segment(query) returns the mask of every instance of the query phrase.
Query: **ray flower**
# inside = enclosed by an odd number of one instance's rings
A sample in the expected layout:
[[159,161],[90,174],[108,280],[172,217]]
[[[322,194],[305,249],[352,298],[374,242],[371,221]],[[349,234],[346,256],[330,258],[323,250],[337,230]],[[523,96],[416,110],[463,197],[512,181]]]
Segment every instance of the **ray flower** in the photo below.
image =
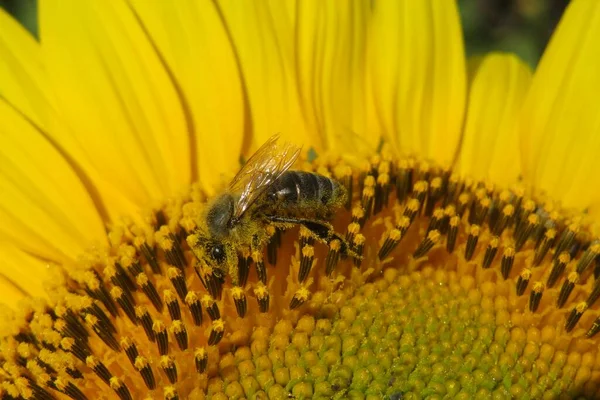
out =
[[[600,398],[598,223],[600,193],[595,177],[595,156],[600,147],[600,115],[596,99],[600,86],[600,4],[587,0],[572,0],[534,74],[511,54],[489,54],[467,69],[456,5],[450,1],[212,1],[150,2],[141,0],[41,2],[39,7],[40,41],[36,41],[0,10],[0,280],[3,303],[0,331],[0,395],[3,399],[288,398],[416,399],[421,398]],[[348,202],[337,209],[331,223],[340,236],[323,244],[309,230],[267,225],[268,243],[261,249],[239,248],[238,260],[224,273],[194,256],[194,240],[212,198],[225,188],[243,162],[274,133],[304,148],[295,167],[337,180],[346,190]],[[360,258],[344,256],[343,242]]]

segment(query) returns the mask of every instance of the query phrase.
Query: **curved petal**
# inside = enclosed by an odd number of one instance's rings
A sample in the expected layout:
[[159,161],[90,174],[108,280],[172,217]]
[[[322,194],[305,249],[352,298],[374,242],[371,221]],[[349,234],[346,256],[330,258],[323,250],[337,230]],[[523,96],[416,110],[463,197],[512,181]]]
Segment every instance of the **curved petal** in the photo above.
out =
[[119,207],[123,204],[113,200],[120,194],[138,207],[154,199],[174,194],[191,180],[191,175],[188,128],[175,88],[157,53],[133,13],[122,0],[106,2],[72,1],[40,2],[39,13],[42,54],[52,88],[60,108],[60,116],[65,125],[47,127],[55,139],[95,181],[100,194],[108,197],[107,206],[114,216],[132,210]]
[[234,173],[239,167],[239,156],[247,126],[250,122],[245,105],[244,91],[237,62],[228,33],[218,9],[213,1],[198,1],[188,0],[175,2],[130,0],[130,4],[168,68],[178,89],[179,98],[188,119],[188,130],[192,152],[193,179],[199,178],[205,189],[214,189],[222,180],[221,174]]
[[296,9],[296,59],[298,91],[304,116],[310,127],[322,137],[323,146],[328,149],[342,149],[356,151],[363,145],[374,150],[379,143],[381,133],[376,125],[373,100],[367,86],[369,82],[367,72],[368,66],[367,41],[371,20],[371,5],[363,0],[310,2],[298,1]]
[[48,272],[48,263],[34,257],[11,245],[4,243],[0,243],[0,257],[3,261],[0,265],[0,288],[2,295],[0,301],[5,304],[14,307],[20,299],[26,296],[43,296],[45,293],[44,288],[42,283],[49,277]]
[[0,239],[10,241],[27,252],[48,260],[63,262],[73,259],[93,241],[98,241],[105,237],[103,223],[81,181],[64,158],[40,132],[35,126],[12,107],[0,98],[0,139],[0,212]]
[[321,2],[290,1],[240,2],[229,0],[219,0],[219,4],[232,36],[247,90],[251,115],[255,148],[276,132],[286,139],[301,144],[310,144],[316,151],[350,149],[363,146],[374,148],[378,143],[378,132],[373,130],[374,108],[367,86],[366,40],[370,11],[368,3],[361,0]]
[[513,54],[497,54],[487,55],[477,67],[470,90],[464,134],[462,140],[457,170],[460,174],[480,180],[489,180],[506,188],[515,183],[521,174],[519,151],[519,141],[515,127],[522,103],[531,81],[531,72],[528,66]]
[[460,138],[465,107],[466,83],[465,60],[460,23],[455,1],[428,1],[398,0],[398,1],[374,1],[372,29],[369,42],[372,66],[371,71],[377,112],[387,138],[398,151],[406,152],[433,159],[442,165],[449,166],[454,158]]
[[16,108],[37,124],[41,124],[45,119],[44,110],[51,107],[51,95],[48,91],[47,78],[43,70],[43,62],[41,58],[39,43],[15,20],[0,7],[0,96],[6,99]]
[[568,207],[583,209],[600,200],[600,188],[596,183],[598,154],[600,150],[600,107],[597,102],[600,91],[600,45],[598,41],[600,34],[600,3],[595,1],[574,0],[569,5],[546,50],[533,79],[531,89],[525,101],[519,127],[522,138],[524,177],[534,188],[542,190]]
[[233,0],[220,0],[218,3],[231,35],[247,91],[254,147],[258,146],[275,133],[280,133],[283,138],[299,143],[305,142],[307,138],[311,144],[321,142],[316,132],[312,131],[303,118],[296,85],[294,45],[295,2],[268,1],[254,2],[240,2]]

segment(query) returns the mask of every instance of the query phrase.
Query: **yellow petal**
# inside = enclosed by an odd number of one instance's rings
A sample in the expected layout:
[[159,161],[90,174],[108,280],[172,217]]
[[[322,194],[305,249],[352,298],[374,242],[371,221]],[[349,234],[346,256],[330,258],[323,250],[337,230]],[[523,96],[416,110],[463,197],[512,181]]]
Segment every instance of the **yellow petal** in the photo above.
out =
[[[109,221],[109,209],[116,216],[133,212],[137,209],[121,192],[113,187],[108,177],[102,176],[102,168],[95,169],[89,164],[89,160],[81,155],[81,146],[75,142],[69,142],[69,135],[65,133],[70,130],[57,111],[59,107],[47,75],[40,45],[24,28],[0,9],[0,93],[6,102],[27,120],[31,122],[52,144],[76,172],[92,198],[97,211],[105,221]],[[102,186],[102,193],[98,191],[98,186]],[[79,153],[79,157],[74,157],[74,153]]]
[[222,174],[234,172],[239,168],[239,156],[244,138],[243,134],[250,130],[250,116],[245,106],[244,92],[236,57],[219,11],[214,2],[189,0],[176,2],[133,0],[131,4],[151,39],[158,49],[178,85],[181,97],[179,101],[183,103],[189,118],[188,132],[192,138],[190,145],[194,151],[191,159],[194,168],[193,177],[199,176],[200,181],[206,189],[211,190],[221,181]]
[[26,296],[44,296],[43,281],[49,277],[48,273],[49,269],[48,263],[32,256],[11,245],[0,243],[0,256],[2,259],[2,267],[0,270],[0,289],[2,294],[0,302],[10,306],[14,307],[20,299]]
[[49,107],[49,100],[51,96],[47,90],[48,86],[44,83],[47,79],[43,70],[39,43],[16,21],[0,7],[0,95],[6,99],[29,118],[37,124],[42,124],[44,120],[43,110]]
[[300,143],[306,138],[319,146],[319,139],[316,132],[310,129],[303,117],[296,86],[294,44],[295,7],[294,2],[283,2],[279,1],[241,2],[233,0],[222,0],[218,3],[232,37],[247,93],[249,109],[251,114],[251,131],[254,138],[254,148],[276,133],[280,133],[282,138]]
[[[131,10],[123,1],[98,2],[62,1],[39,4],[40,34],[44,62],[65,126],[50,126],[50,130],[60,145],[66,149],[91,177],[95,177],[99,192],[108,197],[110,203],[119,193],[138,206],[145,205],[151,200],[173,194],[190,182],[191,174],[189,127],[186,123],[182,106],[173,83],[158,54]],[[116,208],[122,204],[115,201],[107,206],[114,215],[131,210]]]
[[103,223],[81,181],[64,158],[48,139],[18,112],[4,101],[0,99],[0,136],[1,140],[0,157],[0,240],[9,240],[25,251],[42,258],[59,262],[66,262],[75,257],[87,247],[91,241],[101,240],[105,236]]
[[600,3],[596,1],[576,0],[570,3],[547,48],[532,81],[531,89],[524,103],[519,132],[523,139],[522,144],[524,164],[524,178],[536,189],[540,189],[567,206],[583,209],[600,200],[600,187],[596,184],[598,155],[600,151],[600,114],[598,104],[598,94],[600,90],[600,48],[598,40],[600,36]]
[[307,2],[301,1],[297,2],[296,31],[296,58],[298,87],[303,113],[311,129],[320,134],[325,149],[344,149],[356,151],[358,146],[365,145],[374,149],[379,143],[381,133],[375,123],[374,105],[371,93],[368,88],[367,37],[371,19],[371,5],[363,0],[343,1]]
[[470,90],[464,134],[461,146],[457,171],[462,175],[481,180],[488,180],[505,187],[513,185],[521,174],[519,151],[519,141],[515,127],[520,110],[531,81],[531,72],[528,66],[513,54],[492,54],[485,57],[477,67]]
[[372,63],[371,69],[377,112],[384,129],[384,133],[392,145],[399,151],[411,153],[434,159],[441,164],[447,166],[453,161],[461,133],[465,105],[466,85],[465,62],[461,28],[455,1],[428,1],[398,0],[374,3],[372,29],[370,40]]

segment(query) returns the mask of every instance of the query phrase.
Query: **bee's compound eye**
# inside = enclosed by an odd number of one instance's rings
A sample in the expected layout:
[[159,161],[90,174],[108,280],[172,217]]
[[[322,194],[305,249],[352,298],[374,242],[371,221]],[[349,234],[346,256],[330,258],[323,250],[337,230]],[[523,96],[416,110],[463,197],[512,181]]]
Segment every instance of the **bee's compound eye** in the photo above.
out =
[[211,251],[211,255],[214,260],[220,263],[224,261],[225,257],[225,250],[223,246],[224,245],[218,244],[212,247]]

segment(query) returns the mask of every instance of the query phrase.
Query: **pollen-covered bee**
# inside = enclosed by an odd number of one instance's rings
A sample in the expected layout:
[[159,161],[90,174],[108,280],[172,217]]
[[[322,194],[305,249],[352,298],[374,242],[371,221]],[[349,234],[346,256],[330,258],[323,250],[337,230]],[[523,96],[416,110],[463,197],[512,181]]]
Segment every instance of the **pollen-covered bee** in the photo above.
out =
[[238,254],[244,251],[248,254],[262,250],[269,240],[268,227],[288,228],[295,225],[304,226],[316,240],[328,243],[335,239],[339,240],[341,253],[354,255],[344,239],[334,231],[332,225],[328,222],[333,216],[336,209],[346,202],[346,190],[339,182],[315,173],[301,171],[289,170],[300,154],[300,148],[290,144],[278,144],[278,135],[272,137],[251,156],[234,178],[225,191],[208,204],[198,223],[199,229],[187,238],[188,243],[199,261],[199,268],[206,268],[219,279],[219,283],[209,282],[206,274],[196,270],[207,288],[215,284],[220,287],[226,275],[230,276],[234,287],[240,284],[237,272],[238,264]]

